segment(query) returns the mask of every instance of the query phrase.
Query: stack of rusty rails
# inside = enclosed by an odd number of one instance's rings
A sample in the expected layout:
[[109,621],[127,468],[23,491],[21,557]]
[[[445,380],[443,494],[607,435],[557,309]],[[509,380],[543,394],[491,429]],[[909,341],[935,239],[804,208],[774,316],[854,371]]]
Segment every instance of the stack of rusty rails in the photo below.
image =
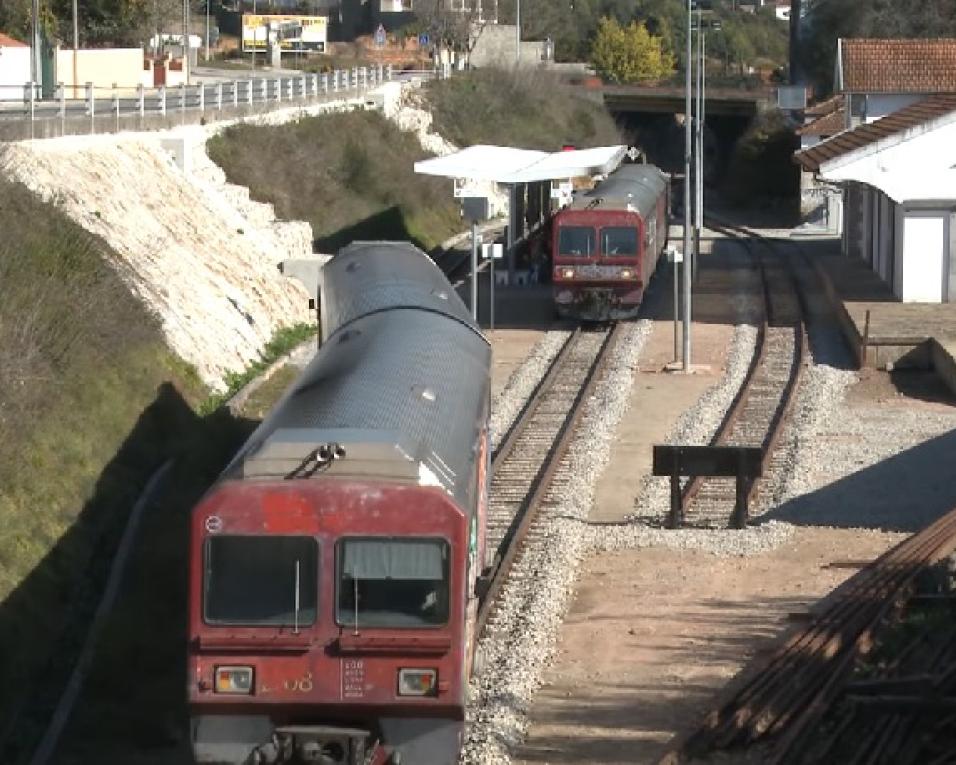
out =
[[530,533],[544,499],[552,485],[560,479],[560,467],[569,448],[587,402],[604,370],[624,325],[614,324],[605,328],[593,330],[576,329],[556,358],[493,457],[486,532],[487,567],[483,578],[485,586],[479,603],[478,634],[483,634],[508,575]]
[[[889,746],[898,747],[910,729],[900,722],[879,731],[880,742],[847,759],[819,758],[819,750],[846,738],[836,729],[823,736],[819,723],[837,701],[858,706],[857,715],[866,707],[886,705],[895,716],[908,706],[910,712],[931,710],[937,717],[935,727],[955,720],[953,658],[956,648],[952,632],[943,641],[946,647],[932,665],[931,680],[921,686],[912,675],[891,694],[888,686],[846,685],[859,660],[871,655],[882,626],[899,618],[901,607],[913,593],[921,575],[956,550],[956,510],[952,511],[866,566],[824,600],[808,625],[792,634],[758,672],[749,674],[750,680],[734,689],[730,697],[706,717],[701,727],[684,740],[675,741],[660,763],[678,763],[724,751],[760,747],[760,763],[786,764],[818,762],[906,762],[882,757]],[[954,761],[952,748],[946,754],[948,763]]]
[[[762,451],[765,474],[792,407],[808,354],[808,342],[804,322],[803,298],[797,281],[786,258],[780,257],[771,243],[748,233],[742,237],[735,228],[709,223],[710,227],[739,237],[755,258],[761,279],[763,306],[754,355],[740,390],[711,441],[710,446],[759,447]],[[681,499],[682,515],[681,524],[712,528],[726,526],[731,508],[735,508],[735,483],[725,478],[699,476],[687,481]],[[750,485],[747,504],[754,502],[760,485],[755,481]]]
[[920,593],[911,598],[896,621],[883,627],[878,634],[873,652],[857,665],[839,700],[828,709],[812,738],[806,737],[790,749],[799,755],[790,758],[797,763],[840,762],[869,762],[888,765],[921,765],[925,763],[952,763],[956,760],[956,595],[950,579],[942,592]]

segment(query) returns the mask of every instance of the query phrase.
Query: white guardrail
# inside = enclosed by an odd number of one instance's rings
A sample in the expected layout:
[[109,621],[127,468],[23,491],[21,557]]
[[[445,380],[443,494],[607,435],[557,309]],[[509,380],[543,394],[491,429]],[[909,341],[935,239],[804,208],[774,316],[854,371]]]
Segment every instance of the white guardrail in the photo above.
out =
[[[49,136],[57,133],[50,123],[60,122],[59,135],[88,132],[84,129],[77,130],[77,122],[87,121],[89,134],[146,126],[148,118],[158,117],[164,120],[181,113],[185,122],[186,113],[212,116],[219,112],[261,107],[272,108],[358,96],[386,82],[406,77],[406,73],[395,73],[390,65],[338,70],[321,74],[307,73],[291,76],[262,77],[154,88],[98,88],[89,83],[83,88],[68,88],[60,83],[52,99],[38,99],[36,83],[24,83],[21,98],[5,100],[0,97],[0,141],[5,124],[31,122],[30,138],[39,132],[33,128],[43,123],[42,134]],[[80,90],[81,97],[67,98],[67,89]]]

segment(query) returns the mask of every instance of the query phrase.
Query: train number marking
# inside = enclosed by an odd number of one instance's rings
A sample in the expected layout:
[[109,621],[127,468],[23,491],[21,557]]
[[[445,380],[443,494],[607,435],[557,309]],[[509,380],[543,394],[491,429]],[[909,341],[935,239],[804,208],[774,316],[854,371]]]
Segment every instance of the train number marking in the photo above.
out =
[[304,693],[308,693],[312,691],[313,687],[313,678],[311,672],[306,672],[302,678],[289,680],[284,681],[284,687],[286,691]]
[[206,531],[210,533],[217,533],[221,531],[223,527],[223,521],[218,515],[211,515],[206,518],[204,523]]
[[360,659],[344,659],[342,662],[342,698],[362,698],[365,694],[365,670],[364,661]]

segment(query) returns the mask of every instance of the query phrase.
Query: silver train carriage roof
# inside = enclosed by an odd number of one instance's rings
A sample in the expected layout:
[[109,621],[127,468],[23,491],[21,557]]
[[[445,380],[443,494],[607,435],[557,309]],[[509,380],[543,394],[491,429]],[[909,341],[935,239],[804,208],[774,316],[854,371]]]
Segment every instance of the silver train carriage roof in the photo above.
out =
[[618,168],[592,190],[576,195],[570,206],[574,210],[581,210],[590,208],[598,210],[633,210],[645,218],[652,214],[661,195],[667,191],[668,177],[655,166],[646,164],[627,164]]
[[[476,460],[475,445],[488,415],[491,348],[449,282],[427,255],[408,243],[375,242],[350,244],[324,266],[322,281],[323,344],[314,359],[251,437],[227,470],[228,477],[250,479],[323,476],[440,486],[468,513],[475,505],[473,473]],[[342,452],[325,461],[315,450],[335,451],[335,444]]]

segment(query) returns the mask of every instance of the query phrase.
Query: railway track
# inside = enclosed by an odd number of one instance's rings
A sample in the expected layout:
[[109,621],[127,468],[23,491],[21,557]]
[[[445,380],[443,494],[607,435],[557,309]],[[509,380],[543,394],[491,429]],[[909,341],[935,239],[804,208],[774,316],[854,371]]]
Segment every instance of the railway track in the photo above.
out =
[[[767,239],[756,238],[747,230],[710,222],[708,227],[729,233],[740,239],[754,257],[760,274],[763,302],[754,355],[742,386],[709,445],[716,446],[739,446],[758,447],[762,451],[764,476],[773,469],[776,444],[793,403],[808,353],[803,304],[799,286],[787,262]],[[684,513],[682,525],[706,528],[726,527],[735,503],[735,478],[698,477],[687,481],[682,493]],[[755,501],[760,482],[754,482],[749,493],[749,503]]]
[[479,604],[478,633],[483,633],[512,566],[519,555],[524,542],[533,535],[533,527],[541,509],[550,505],[549,493],[560,490],[562,482],[568,478],[562,475],[562,464],[587,401],[604,368],[622,325],[615,324],[601,329],[589,330],[579,328],[572,333],[529,399],[493,456],[486,534],[486,589]]

